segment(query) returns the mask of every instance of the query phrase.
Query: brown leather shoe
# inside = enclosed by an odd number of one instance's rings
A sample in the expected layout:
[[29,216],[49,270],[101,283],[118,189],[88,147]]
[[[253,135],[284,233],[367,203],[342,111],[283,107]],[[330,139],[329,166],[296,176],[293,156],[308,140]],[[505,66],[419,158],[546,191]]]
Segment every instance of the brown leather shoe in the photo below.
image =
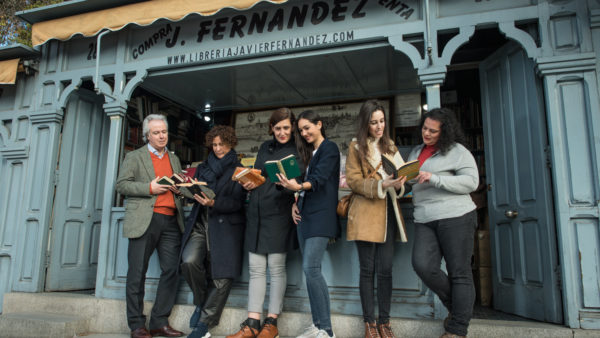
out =
[[272,317],[267,317],[264,322],[264,324],[257,338],[278,338],[279,336],[277,326],[277,319]]
[[376,324],[375,323],[371,323],[365,322],[365,333],[364,337],[367,338],[381,338]]
[[258,330],[250,327],[246,325],[243,325],[238,332],[232,335],[229,335],[225,338],[256,338],[259,332]]
[[152,336],[145,327],[142,327],[131,331],[131,338],[151,338]]
[[466,338],[466,336],[457,335],[452,333],[446,332],[444,334],[439,337],[442,338]]
[[383,338],[395,338],[395,336],[391,327],[391,325],[388,321],[388,323],[382,324],[378,324],[377,327],[379,331],[380,336]]
[[180,331],[176,330],[169,325],[167,325],[163,327],[158,329],[154,329],[150,330],[150,334],[153,336],[175,337],[179,337],[184,336],[184,333]]

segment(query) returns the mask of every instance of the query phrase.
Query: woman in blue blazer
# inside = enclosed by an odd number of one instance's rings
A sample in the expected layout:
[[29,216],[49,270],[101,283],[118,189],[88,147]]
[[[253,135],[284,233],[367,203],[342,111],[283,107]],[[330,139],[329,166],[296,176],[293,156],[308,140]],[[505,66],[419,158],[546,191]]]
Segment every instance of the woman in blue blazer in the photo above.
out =
[[338,197],[340,162],[340,154],[337,145],[326,138],[323,120],[312,110],[301,112],[295,124],[298,131],[295,135],[298,152],[306,170],[302,184],[279,175],[282,187],[299,192],[298,202],[292,206],[292,216],[298,227],[298,237],[303,259],[303,269],[305,273],[313,322],[298,338],[316,338],[335,337],[331,326],[330,303],[327,284],[321,272],[321,262],[330,239],[340,237],[340,228],[336,212]]

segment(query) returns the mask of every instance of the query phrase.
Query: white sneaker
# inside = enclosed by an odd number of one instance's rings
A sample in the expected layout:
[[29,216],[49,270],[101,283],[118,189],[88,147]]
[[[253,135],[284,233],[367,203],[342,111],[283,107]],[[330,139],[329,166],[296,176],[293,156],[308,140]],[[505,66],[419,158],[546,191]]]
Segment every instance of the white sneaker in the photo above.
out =
[[336,338],[335,334],[334,332],[333,336],[329,336],[327,332],[324,330],[319,330],[316,336],[316,338]]
[[312,325],[308,327],[303,331],[304,332],[296,337],[297,338],[316,338],[320,331],[319,330],[314,324],[310,324]]

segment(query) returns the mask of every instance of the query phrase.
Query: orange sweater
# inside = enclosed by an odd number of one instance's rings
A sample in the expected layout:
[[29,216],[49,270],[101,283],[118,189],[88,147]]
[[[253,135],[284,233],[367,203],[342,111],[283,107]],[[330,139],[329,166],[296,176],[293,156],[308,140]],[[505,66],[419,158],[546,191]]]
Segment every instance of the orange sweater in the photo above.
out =
[[[174,200],[173,194],[169,189],[167,192],[159,195],[157,197],[153,211],[162,214],[171,216],[175,215],[176,208]],[[150,153],[155,173],[155,175],[159,177],[166,176],[171,177],[173,173],[170,163],[168,152],[166,152],[162,159],[152,153]]]

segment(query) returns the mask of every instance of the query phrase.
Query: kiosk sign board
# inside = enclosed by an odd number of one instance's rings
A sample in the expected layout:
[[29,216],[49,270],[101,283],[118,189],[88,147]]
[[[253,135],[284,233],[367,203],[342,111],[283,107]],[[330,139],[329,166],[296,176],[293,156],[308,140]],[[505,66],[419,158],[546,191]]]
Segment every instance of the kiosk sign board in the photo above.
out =
[[210,62],[268,54],[278,54],[307,49],[317,48],[323,45],[337,45],[349,43],[366,38],[367,34],[361,29],[385,25],[392,25],[419,20],[421,13],[419,1],[405,0],[407,1],[328,0],[330,1],[314,1],[292,2],[277,6],[268,6],[260,3],[252,9],[244,12],[227,11],[213,16],[199,18],[193,15],[180,22],[163,22],[144,28],[132,29],[128,41],[126,61],[131,62],[148,59],[160,58],[159,64],[166,66]]

